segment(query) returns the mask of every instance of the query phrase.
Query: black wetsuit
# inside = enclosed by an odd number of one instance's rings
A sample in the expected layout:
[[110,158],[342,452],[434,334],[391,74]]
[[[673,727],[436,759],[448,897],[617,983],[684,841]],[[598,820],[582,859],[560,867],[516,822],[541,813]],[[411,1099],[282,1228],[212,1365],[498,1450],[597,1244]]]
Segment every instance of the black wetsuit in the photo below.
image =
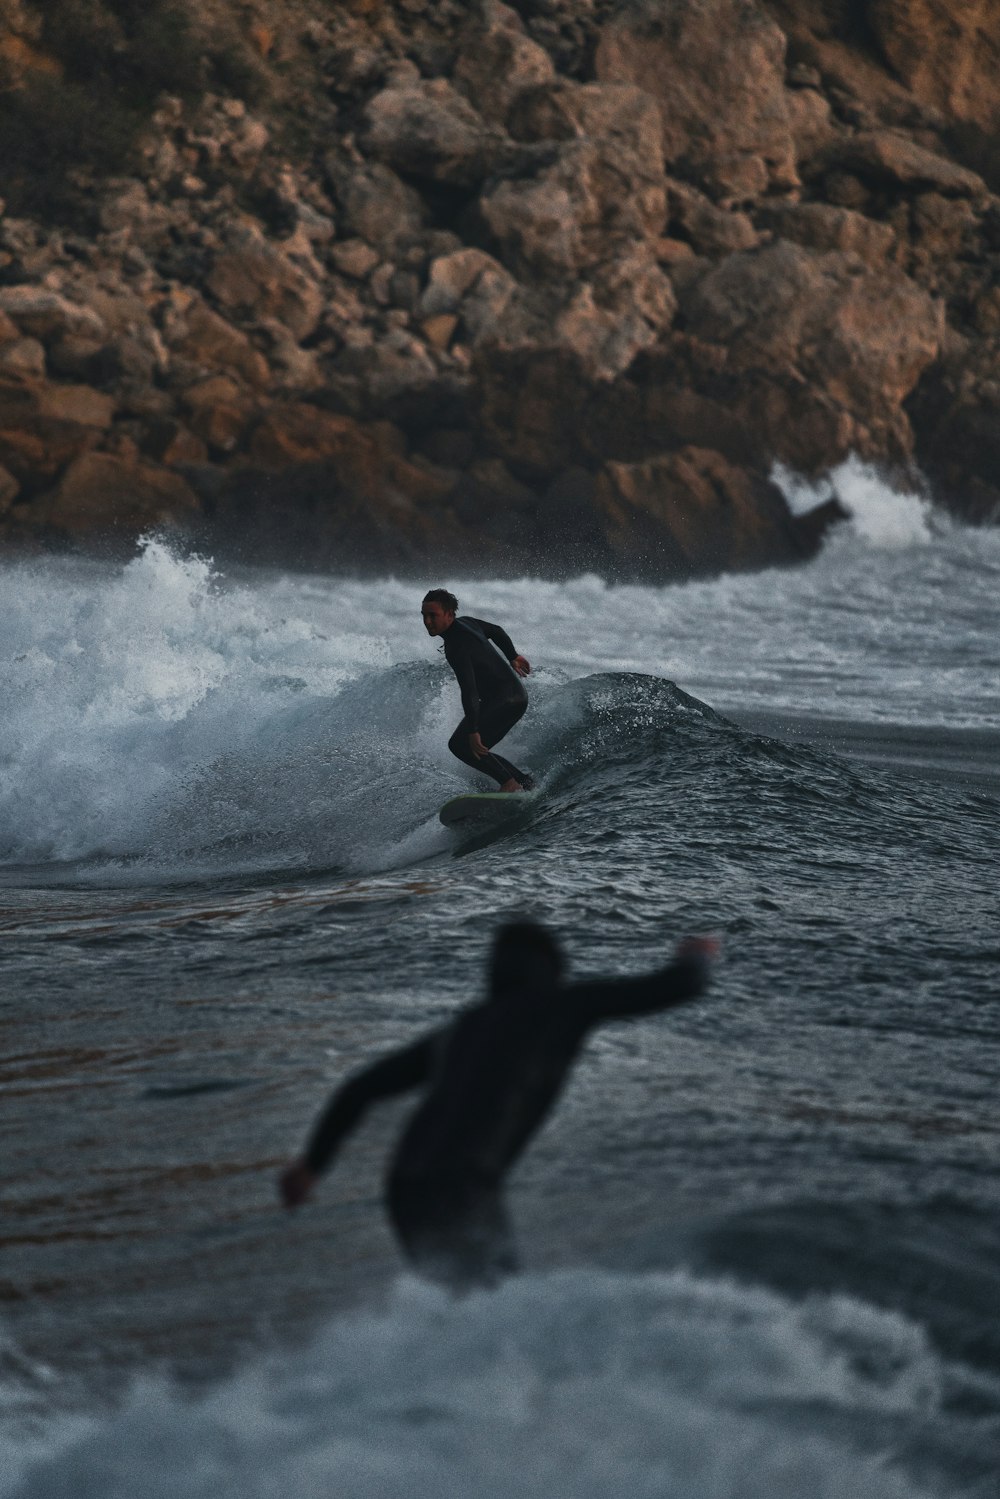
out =
[[512,778],[525,787],[533,784],[530,777],[499,755],[475,756],[469,745],[469,737],[477,731],[490,749],[504,737],[525,712],[528,700],[525,688],[511,665],[517,654],[508,634],[498,625],[467,616],[459,616],[442,636],[445,654],[458,680],[464,716],[449,741],[450,751],[467,765],[488,775],[501,785]]
[[517,1266],[501,1191],[503,1178],[548,1114],[589,1031],[601,1022],[665,1010],[698,996],[706,985],[707,967],[700,958],[681,959],[648,977],[562,986],[528,984],[498,992],[485,1002],[460,1014],[453,1022],[377,1062],[351,1078],[336,1091],[316,1125],[306,1150],[305,1165],[316,1175],[329,1165],[340,1143],[374,1100],[420,1088],[425,1094],[396,1147],[387,1177],[387,1203],[396,1232],[408,1256],[422,1271],[451,1284],[490,1284]]

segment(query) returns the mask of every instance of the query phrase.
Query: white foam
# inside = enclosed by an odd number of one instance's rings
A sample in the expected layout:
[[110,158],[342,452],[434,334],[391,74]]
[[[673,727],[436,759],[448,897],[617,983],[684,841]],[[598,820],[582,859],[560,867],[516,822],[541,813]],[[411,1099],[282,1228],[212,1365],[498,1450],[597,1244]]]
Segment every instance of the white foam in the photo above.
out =
[[923,1491],[898,1454],[928,1438],[943,1415],[946,1372],[918,1329],[904,1319],[843,1298],[791,1302],[775,1294],[678,1273],[624,1276],[580,1271],[520,1278],[498,1290],[456,1301],[413,1281],[403,1281],[387,1310],[339,1318],[302,1351],[261,1360],[194,1399],[164,1380],[140,1380],[116,1413],[96,1418],[67,1445],[56,1429],[49,1461],[21,1463],[0,1487],[2,1499],[262,1499],[293,1494],[299,1499],[425,1499],[605,1499],[612,1494],[667,1499],[912,1499]]
[[[317,867],[365,873],[431,855],[444,846],[428,822],[439,803],[468,781],[445,747],[461,711],[454,679],[419,623],[420,586],[390,579],[375,583],[256,573],[236,582],[154,540],[125,568],[54,561],[4,566],[0,645],[4,713],[0,718],[0,863],[88,862],[111,859],[116,880],[137,860],[177,878],[218,869]],[[534,665],[529,715],[506,742],[510,757],[531,765],[531,746],[544,742],[546,695],[555,685],[596,673],[636,672],[666,678],[722,711],[751,707],[876,722],[993,727],[1000,716],[1000,532],[930,524],[920,496],[894,495],[862,465],[846,464],[831,479],[854,515],[808,566],[657,587],[614,586],[591,575],[563,584],[527,579],[452,583],[465,611],[501,621]]]
[[[792,513],[800,515],[835,497],[848,514],[850,533],[873,547],[888,549],[928,544],[933,537],[931,503],[925,496],[912,491],[894,489],[877,469],[852,456],[817,482],[807,480],[780,464],[774,466],[771,477],[781,490]],[[834,529],[831,539],[835,540],[840,533]]]

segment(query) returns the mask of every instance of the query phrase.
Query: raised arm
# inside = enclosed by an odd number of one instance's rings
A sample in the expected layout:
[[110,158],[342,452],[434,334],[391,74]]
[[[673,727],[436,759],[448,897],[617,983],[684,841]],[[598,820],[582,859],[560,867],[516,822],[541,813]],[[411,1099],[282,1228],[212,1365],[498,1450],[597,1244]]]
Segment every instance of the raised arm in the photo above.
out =
[[711,938],[696,937],[687,939],[678,946],[672,964],[645,977],[584,983],[570,986],[567,995],[590,1025],[617,1018],[637,1017],[673,1008],[699,997],[707,988],[710,976],[711,962],[718,954],[718,942]]
[[350,1077],[335,1090],[312,1130],[303,1155],[283,1172],[279,1180],[279,1189],[286,1206],[296,1207],[308,1197],[317,1178],[329,1165],[342,1142],[355,1127],[373,1102],[417,1087],[429,1077],[440,1032],[436,1032],[382,1059]]

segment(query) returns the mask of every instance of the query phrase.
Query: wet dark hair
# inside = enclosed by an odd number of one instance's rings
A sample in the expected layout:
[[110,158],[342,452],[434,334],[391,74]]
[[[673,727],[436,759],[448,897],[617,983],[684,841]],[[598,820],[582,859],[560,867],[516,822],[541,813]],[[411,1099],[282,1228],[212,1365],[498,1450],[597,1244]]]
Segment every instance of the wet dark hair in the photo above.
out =
[[564,970],[564,958],[556,939],[542,926],[531,921],[525,920],[506,924],[498,930],[494,939],[490,964],[490,991],[495,995],[517,988],[555,986],[560,983]]
[[458,613],[458,601],[454,594],[443,588],[437,588],[429,590],[423,599],[422,604],[433,602],[439,603],[447,612]]

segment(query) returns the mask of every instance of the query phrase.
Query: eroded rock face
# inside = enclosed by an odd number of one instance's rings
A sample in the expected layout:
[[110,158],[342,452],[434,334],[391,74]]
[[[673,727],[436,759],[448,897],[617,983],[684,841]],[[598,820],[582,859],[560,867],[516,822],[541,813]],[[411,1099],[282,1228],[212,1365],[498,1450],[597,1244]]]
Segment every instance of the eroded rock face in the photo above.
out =
[[517,12],[496,0],[486,0],[472,24],[466,31],[455,65],[454,82],[486,120],[504,127],[513,102],[527,89],[556,81],[556,69],[548,52],[527,36]]
[[605,543],[623,572],[656,579],[759,565],[776,560],[794,561],[805,551],[780,494],[773,485],[738,468],[713,449],[686,447],[639,464],[608,463],[598,477],[595,499]]
[[[818,542],[826,518],[797,525],[766,478],[775,458],[815,475],[849,455],[922,465],[943,498],[979,520],[1000,514],[1000,197],[996,8],[950,0],[873,0],[863,27],[855,7],[816,0],[547,0],[543,3],[370,0],[305,16],[300,0],[258,0],[253,13],[267,33],[252,104],[231,89],[196,100],[160,97],[129,160],[110,176],[84,164],[74,178],[85,229],[0,206],[0,536],[46,540],[134,534],[157,515],[200,527],[209,546],[311,564],[403,566],[428,554],[482,567],[607,567],[648,578],[791,559]],[[36,0],[5,11],[19,47],[5,59],[11,83],[59,75]]]
[[788,190],[798,186],[794,145],[784,83],[786,36],[754,0],[677,0],[667,7],[650,0],[634,0],[604,28],[597,51],[596,70],[599,80],[635,83],[657,101],[661,112],[664,155],[670,169],[705,186],[716,198],[734,200],[754,198],[771,189]]
[[372,156],[405,177],[467,189],[482,181],[497,161],[503,144],[503,133],[490,126],[462,94],[444,79],[387,88],[370,99],[365,111],[365,143]]
[[299,340],[309,336],[317,327],[324,305],[322,292],[316,280],[283,249],[267,239],[254,223],[235,224],[228,234],[226,243],[216,256],[206,279],[208,289],[221,305],[242,316],[268,315],[279,318]]
[[875,187],[887,187],[898,192],[935,191],[947,196],[981,198],[988,196],[985,184],[978,175],[921,146],[896,130],[875,130],[859,132],[829,148],[824,163],[827,168],[834,165]]
[[73,459],[53,490],[38,499],[31,508],[31,525],[75,538],[118,533],[126,551],[132,538],[153,526],[189,524],[199,513],[198,501],[187,483],[178,475],[133,456],[91,452]]
[[974,123],[986,131],[1000,130],[1000,10],[989,0],[873,0],[867,8],[870,24],[891,66],[917,99],[936,107],[953,120]]
[[[884,452],[900,460],[910,455],[912,439],[901,405],[939,352],[943,335],[943,308],[895,268],[872,270],[855,257],[835,251],[815,256],[797,244],[781,241],[760,251],[730,256],[691,288],[681,302],[687,332],[700,344],[718,350],[713,367],[742,375],[746,393],[776,455],[805,469],[815,469],[820,452],[825,467],[832,451]],[[777,392],[792,392],[794,400],[760,400],[761,388],[770,385]],[[815,449],[817,417],[823,434]]]

